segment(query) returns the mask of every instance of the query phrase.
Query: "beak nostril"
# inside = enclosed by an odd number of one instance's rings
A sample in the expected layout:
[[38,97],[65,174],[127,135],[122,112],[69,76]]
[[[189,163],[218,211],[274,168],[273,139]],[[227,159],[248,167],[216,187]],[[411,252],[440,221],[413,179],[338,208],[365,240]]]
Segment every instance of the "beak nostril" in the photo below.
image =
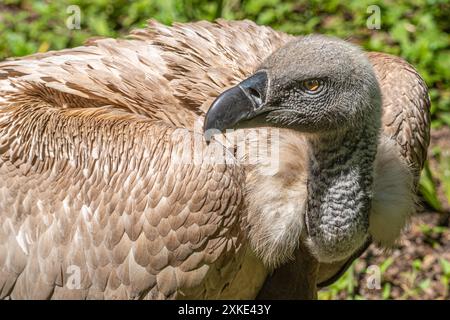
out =
[[205,117],[203,129],[207,140],[213,135],[205,132],[210,129],[217,129],[221,132],[227,129],[231,129],[237,127],[241,122],[252,119],[265,112],[267,87],[268,81],[266,71],[258,71],[257,73],[241,82],[237,85],[221,93],[214,101],[210,107]]
[[262,99],[260,93],[255,89],[250,87],[248,90],[249,93],[256,103],[256,106],[259,107],[262,105]]

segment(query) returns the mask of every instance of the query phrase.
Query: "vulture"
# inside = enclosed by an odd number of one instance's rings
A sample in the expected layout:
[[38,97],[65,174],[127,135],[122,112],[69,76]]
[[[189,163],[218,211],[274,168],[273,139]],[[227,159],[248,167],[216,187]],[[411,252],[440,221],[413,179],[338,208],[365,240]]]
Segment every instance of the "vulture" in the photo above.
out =
[[385,53],[365,52],[350,42],[323,35],[292,36],[252,22],[219,20],[212,22],[177,23],[169,27],[154,21],[123,39],[99,38],[87,41],[84,46],[0,61],[0,299],[315,299],[318,287],[332,283],[371,242],[387,250],[395,244],[416,205],[416,187],[429,145],[430,105],[426,85],[415,69],[402,59]]

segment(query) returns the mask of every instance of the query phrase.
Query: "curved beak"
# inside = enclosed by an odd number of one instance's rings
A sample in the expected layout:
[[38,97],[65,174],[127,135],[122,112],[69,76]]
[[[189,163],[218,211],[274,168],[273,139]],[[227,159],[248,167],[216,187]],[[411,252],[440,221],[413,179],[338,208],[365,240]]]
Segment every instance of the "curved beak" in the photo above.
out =
[[265,112],[264,108],[266,100],[266,94],[268,85],[267,73],[264,71],[260,71],[233,87],[227,90],[217,97],[207,112],[204,123],[204,134],[207,141],[209,141],[215,133],[222,132],[227,129],[236,128],[239,123],[253,118],[260,114]]

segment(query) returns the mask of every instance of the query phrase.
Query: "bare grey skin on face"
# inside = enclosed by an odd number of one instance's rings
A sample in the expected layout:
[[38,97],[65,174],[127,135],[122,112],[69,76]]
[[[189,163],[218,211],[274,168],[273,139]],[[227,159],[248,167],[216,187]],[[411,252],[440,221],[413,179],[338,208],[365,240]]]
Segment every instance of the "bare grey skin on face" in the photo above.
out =
[[225,92],[213,103],[205,119],[205,130],[263,126],[288,128],[305,133],[309,144],[309,157],[307,191],[308,195],[304,230],[307,244],[319,261],[328,262],[344,259],[361,247],[368,238],[369,214],[372,199],[373,165],[377,149],[380,126],[381,108],[380,90],[370,62],[358,48],[341,40],[323,36],[308,36],[298,38],[284,46],[267,58],[251,77]]

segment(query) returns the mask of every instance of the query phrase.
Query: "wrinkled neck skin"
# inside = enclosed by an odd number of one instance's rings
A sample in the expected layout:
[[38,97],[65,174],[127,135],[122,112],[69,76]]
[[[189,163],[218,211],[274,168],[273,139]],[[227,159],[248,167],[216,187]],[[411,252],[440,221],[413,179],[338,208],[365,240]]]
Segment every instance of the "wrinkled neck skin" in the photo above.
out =
[[[245,204],[248,212],[242,226],[249,229],[248,238],[255,253],[271,270],[292,259],[299,245],[306,245],[312,255],[321,262],[330,262],[344,259],[360,248],[368,236],[369,213],[372,196],[373,168],[378,142],[377,137],[380,125],[380,118],[375,111],[373,117],[368,119],[358,127],[318,136],[291,129],[279,129],[279,165],[274,173],[263,159],[255,165],[246,167],[246,181]],[[265,137],[257,136],[238,160],[245,163],[245,155],[254,153],[260,147],[259,142]],[[245,140],[243,132],[239,132],[238,136]]]
[[307,237],[307,244],[314,256],[321,262],[332,262],[347,258],[364,243],[368,236],[369,218],[372,196],[373,174],[373,166],[376,154],[378,142],[379,121],[375,116],[362,125],[332,134],[309,137],[309,167],[307,189],[308,199],[306,205],[305,221]]

